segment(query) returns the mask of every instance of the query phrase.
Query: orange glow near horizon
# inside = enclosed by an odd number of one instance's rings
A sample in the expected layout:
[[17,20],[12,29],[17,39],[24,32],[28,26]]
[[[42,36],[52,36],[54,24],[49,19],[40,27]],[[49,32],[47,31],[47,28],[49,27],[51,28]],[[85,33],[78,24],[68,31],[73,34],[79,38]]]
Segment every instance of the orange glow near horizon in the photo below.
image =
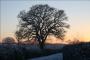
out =
[[[46,42],[49,43],[55,44],[56,43],[67,43],[65,41],[71,40],[72,42],[74,39],[75,38],[82,42],[90,42],[90,35],[88,33],[87,35],[79,36],[80,35],[76,36],[78,35],[74,36],[70,35],[72,36],[66,36],[64,41],[60,40],[61,39],[56,38],[53,36],[48,36]],[[5,33],[7,34],[2,34],[4,35],[0,36],[0,41],[1,43],[3,39],[7,37],[11,37],[15,39],[16,41],[15,35],[14,37],[14,33]]]
[[11,37],[15,39],[16,41],[15,35],[14,37],[14,33],[5,33],[0,36],[0,41],[1,43],[3,39],[7,37]]

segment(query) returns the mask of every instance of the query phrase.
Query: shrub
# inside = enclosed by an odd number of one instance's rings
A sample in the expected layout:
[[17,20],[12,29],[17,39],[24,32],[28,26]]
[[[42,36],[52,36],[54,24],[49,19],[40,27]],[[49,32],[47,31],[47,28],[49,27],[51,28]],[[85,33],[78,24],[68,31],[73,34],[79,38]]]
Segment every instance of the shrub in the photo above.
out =
[[2,44],[4,45],[0,45],[0,60],[24,60],[24,56],[21,49],[16,45],[6,45]]
[[90,43],[79,43],[81,44],[68,45],[63,48],[63,52],[64,60],[90,60]]

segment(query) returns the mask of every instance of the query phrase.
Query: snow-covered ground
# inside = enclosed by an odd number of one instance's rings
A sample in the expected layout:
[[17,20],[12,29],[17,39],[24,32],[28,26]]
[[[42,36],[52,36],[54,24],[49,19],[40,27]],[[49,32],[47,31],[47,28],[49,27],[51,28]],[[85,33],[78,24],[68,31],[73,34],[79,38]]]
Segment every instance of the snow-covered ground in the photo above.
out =
[[47,56],[37,58],[31,59],[27,59],[30,60],[63,60],[63,54],[62,53],[59,53],[55,54]]
[[[56,50],[60,49],[59,50],[63,48],[65,46],[62,44],[49,44],[45,45],[44,49],[49,49]],[[38,45],[25,45],[24,47],[28,50],[33,50],[40,51],[41,50]],[[23,48],[23,45],[22,46]]]

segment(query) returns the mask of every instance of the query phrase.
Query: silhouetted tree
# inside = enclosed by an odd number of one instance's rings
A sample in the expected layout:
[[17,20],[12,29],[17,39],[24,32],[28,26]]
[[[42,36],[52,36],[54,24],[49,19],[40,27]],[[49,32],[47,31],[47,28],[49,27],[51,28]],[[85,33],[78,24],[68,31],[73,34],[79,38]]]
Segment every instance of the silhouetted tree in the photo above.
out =
[[[63,39],[64,35],[65,37],[65,32],[66,32],[65,28],[69,28],[69,24],[65,23],[65,20],[67,20],[66,13],[65,15],[64,10],[58,10],[54,8],[47,5],[48,4],[44,5],[36,5],[32,6],[30,10],[26,12],[25,11],[21,11],[19,15],[18,16],[19,20],[20,18],[19,24],[19,28],[20,26],[19,31],[22,29],[21,35],[22,33],[23,38],[28,38],[28,39],[33,37],[31,36],[35,36],[36,40],[39,42],[40,48],[43,48],[44,46],[45,41],[48,35],[52,34],[56,36],[58,38]],[[17,34],[16,36],[18,36]]]
[[79,44],[80,42],[81,41],[77,38],[73,38],[75,39],[70,43],[73,44]]
[[3,43],[7,44],[11,44],[15,43],[15,40],[11,37],[7,37],[3,39],[2,42]]

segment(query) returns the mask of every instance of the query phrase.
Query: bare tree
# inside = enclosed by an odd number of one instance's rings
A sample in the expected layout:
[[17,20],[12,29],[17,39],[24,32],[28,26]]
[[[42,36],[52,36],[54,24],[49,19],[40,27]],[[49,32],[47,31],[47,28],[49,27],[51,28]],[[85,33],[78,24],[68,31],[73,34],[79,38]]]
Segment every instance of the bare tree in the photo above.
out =
[[11,37],[7,37],[3,39],[2,42],[2,43],[7,44],[11,44],[15,43],[15,40]]
[[28,39],[32,37],[33,36],[35,36],[36,40],[39,42],[40,48],[43,48],[45,43],[45,41],[48,35],[52,34],[56,36],[56,37],[61,39],[62,41],[64,36],[65,36],[65,32],[66,32],[65,28],[69,28],[69,24],[65,23],[65,19],[67,22],[67,18],[65,12],[64,14],[64,10],[58,10],[54,8],[47,5],[47,4],[45,5],[36,5],[32,6],[30,10],[26,12],[25,11],[21,11],[19,15],[18,16],[19,20],[20,18],[19,25],[20,29],[18,30],[20,31],[21,28],[23,30],[22,34],[24,38],[28,38]]

